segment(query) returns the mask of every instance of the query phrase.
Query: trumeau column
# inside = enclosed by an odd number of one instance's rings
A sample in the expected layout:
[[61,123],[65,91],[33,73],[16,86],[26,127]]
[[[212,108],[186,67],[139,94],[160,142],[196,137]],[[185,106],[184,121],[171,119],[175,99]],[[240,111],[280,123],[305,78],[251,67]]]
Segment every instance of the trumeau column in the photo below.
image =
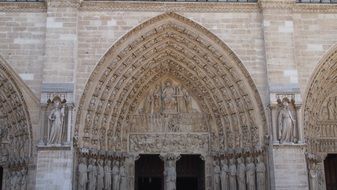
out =
[[180,154],[173,154],[167,153],[169,154],[161,154],[160,157],[164,162],[164,190],[175,190],[176,188],[176,181],[177,177],[176,168],[176,163],[180,158],[181,157]]

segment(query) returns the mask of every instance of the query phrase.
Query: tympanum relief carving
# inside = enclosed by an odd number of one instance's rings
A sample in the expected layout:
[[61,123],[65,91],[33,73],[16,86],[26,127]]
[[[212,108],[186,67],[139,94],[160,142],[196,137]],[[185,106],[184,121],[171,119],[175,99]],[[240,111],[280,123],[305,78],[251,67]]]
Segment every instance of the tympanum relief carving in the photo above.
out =
[[204,132],[208,131],[208,114],[202,113],[197,103],[183,85],[171,79],[164,79],[152,87],[144,98],[135,114],[130,115],[130,126],[131,132]]
[[327,97],[326,98],[323,102],[320,109],[319,110],[319,117],[317,121],[313,132],[314,132],[315,135],[311,142],[313,143],[313,148],[314,148],[320,152],[336,152],[337,150],[337,143],[336,139],[337,135],[337,97],[334,92],[333,94]]

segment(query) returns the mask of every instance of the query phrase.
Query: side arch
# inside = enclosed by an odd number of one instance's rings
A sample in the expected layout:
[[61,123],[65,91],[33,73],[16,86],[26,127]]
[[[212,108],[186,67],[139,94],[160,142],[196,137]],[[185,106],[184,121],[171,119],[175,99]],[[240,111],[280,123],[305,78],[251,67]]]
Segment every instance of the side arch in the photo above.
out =
[[229,148],[239,148],[250,147],[263,144],[263,137],[267,130],[263,108],[260,96],[250,75],[240,60],[229,47],[213,34],[198,24],[178,14],[170,12],[155,17],[139,25],[120,39],[109,49],[96,66],[87,83],[80,101],[76,119],[75,134],[78,138],[78,146],[103,150],[114,150],[127,151],[127,135],[129,131],[128,122],[130,115],[134,114],[142,101],[155,82],[167,77],[180,82],[200,105],[202,112],[208,114],[211,119],[209,131],[212,138],[211,146],[213,151]]
[[308,145],[308,152],[318,154],[337,153],[337,82],[337,44],[335,44],[321,59],[309,81],[309,85],[306,90],[304,102],[304,132],[306,141]]
[[32,161],[31,159],[33,155],[33,130],[27,102],[25,98],[30,97],[30,101],[36,103],[36,98],[15,72],[4,59],[0,55],[0,125],[1,155],[1,165],[8,166],[10,171],[14,168],[19,169],[23,167],[27,169],[28,164]]

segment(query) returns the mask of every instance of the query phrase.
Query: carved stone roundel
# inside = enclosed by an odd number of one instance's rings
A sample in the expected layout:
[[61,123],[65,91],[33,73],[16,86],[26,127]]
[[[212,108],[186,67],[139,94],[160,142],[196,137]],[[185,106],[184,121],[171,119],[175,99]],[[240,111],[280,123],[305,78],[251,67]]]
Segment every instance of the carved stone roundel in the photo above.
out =
[[[212,149],[231,147],[253,146],[259,143],[265,131],[265,119],[260,99],[255,86],[248,73],[240,61],[229,48],[216,37],[201,26],[175,13],[165,13],[149,20],[135,28],[114,44],[98,64],[89,79],[79,104],[75,133],[79,138],[80,146],[97,148],[105,150],[128,150],[128,135],[134,128],[132,124],[132,118],[140,112],[139,108],[147,109],[147,117],[160,118],[164,122],[167,117],[174,115],[177,110],[184,110],[188,106],[194,105],[194,108],[183,114],[172,116],[173,120],[166,120],[176,122],[178,127],[189,122],[185,119],[188,115],[199,114],[205,116],[206,128],[210,135]],[[161,93],[167,93],[169,98],[162,94],[160,111],[148,111],[154,107],[144,107],[144,101],[153,101],[146,98],[156,98],[153,96],[149,97],[158,81],[162,81],[161,85],[165,85],[165,79],[172,80],[172,89],[161,86]],[[182,94],[186,92],[191,100],[182,100]],[[242,126],[247,126],[245,130],[241,130]],[[199,113],[192,113],[193,109]],[[185,103],[176,103],[180,101]],[[204,128],[201,132],[205,132]]]

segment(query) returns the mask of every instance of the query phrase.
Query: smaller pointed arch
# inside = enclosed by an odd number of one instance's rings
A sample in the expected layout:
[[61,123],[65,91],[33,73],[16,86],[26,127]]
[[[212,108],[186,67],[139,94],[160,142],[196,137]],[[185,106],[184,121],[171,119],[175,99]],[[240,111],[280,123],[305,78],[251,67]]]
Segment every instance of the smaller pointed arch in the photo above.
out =
[[335,132],[337,129],[337,58],[337,44],[333,45],[329,51],[321,58],[310,79],[306,90],[304,102],[304,132],[305,138],[308,144],[308,151],[314,153],[336,153],[337,149],[336,146],[329,146],[332,144],[337,145],[337,135]]

